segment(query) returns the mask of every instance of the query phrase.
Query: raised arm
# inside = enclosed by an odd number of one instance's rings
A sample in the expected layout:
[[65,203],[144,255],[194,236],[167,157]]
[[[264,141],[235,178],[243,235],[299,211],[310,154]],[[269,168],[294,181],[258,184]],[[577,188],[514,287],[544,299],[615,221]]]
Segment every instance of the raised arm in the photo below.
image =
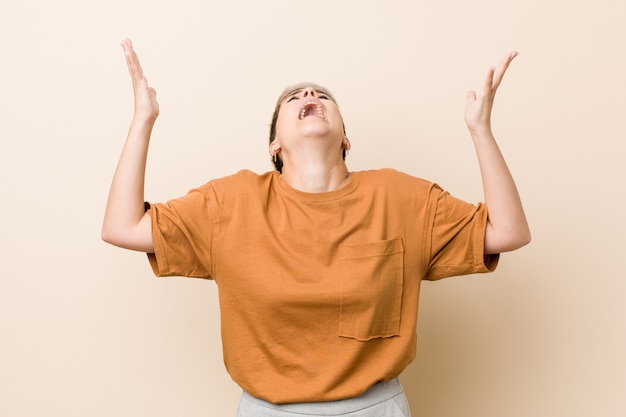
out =
[[153,252],[153,247],[150,216],[144,211],[144,182],[147,154],[150,137],[153,126],[159,113],[155,90],[149,86],[130,40],[124,39],[122,45],[132,82],[135,102],[134,115],[129,130],[128,135],[115,171],[108,198],[102,229],[102,239],[110,244],[129,249],[147,252]]
[[525,216],[521,200],[513,178],[492,133],[491,124],[491,113],[496,92],[508,67],[518,53],[512,52],[506,56],[499,65],[490,69],[482,89],[479,93],[472,91],[468,92],[465,116],[466,123],[474,143],[481,172],[484,192],[484,198],[488,211],[488,221],[485,238],[485,253],[497,253],[515,250],[529,243],[531,238],[530,230]]

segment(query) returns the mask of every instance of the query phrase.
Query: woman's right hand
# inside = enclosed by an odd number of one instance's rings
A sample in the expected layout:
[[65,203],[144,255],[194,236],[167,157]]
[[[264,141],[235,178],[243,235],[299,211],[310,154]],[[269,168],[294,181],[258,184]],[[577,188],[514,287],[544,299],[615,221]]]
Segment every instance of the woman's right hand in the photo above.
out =
[[126,38],[121,41],[121,45],[124,51],[129,72],[131,76],[134,93],[135,106],[135,110],[134,118],[140,121],[154,122],[159,114],[159,106],[156,97],[156,90],[148,85],[148,82],[144,74],[137,55],[134,50],[130,39]]

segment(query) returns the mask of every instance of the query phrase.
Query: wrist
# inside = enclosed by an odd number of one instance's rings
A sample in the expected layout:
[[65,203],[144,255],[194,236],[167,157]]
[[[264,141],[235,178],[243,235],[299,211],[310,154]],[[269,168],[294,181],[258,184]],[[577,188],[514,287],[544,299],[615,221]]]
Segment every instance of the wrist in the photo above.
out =
[[467,125],[467,127],[472,138],[491,137],[493,136],[492,131],[490,124],[482,124],[478,125]]
[[146,114],[141,112],[135,112],[131,121],[131,125],[138,127],[147,127],[151,128],[154,124],[157,118],[157,115]]

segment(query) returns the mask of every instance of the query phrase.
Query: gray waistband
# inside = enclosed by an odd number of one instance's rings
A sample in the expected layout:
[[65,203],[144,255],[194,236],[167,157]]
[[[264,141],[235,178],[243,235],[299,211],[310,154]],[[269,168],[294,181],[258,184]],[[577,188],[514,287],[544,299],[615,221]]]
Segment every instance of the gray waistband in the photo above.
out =
[[362,396],[335,401],[325,402],[292,403],[284,404],[274,404],[255,397],[244,391],[242,395],[242,399],[253,403],[259,406],[276,410],[306,415],[324,415],[328,416],[344,414],[371,407],[375,405],[391,399],[399,394],[403,392],[399,379],[396,378],[389,381],[377,383],[370,387]]

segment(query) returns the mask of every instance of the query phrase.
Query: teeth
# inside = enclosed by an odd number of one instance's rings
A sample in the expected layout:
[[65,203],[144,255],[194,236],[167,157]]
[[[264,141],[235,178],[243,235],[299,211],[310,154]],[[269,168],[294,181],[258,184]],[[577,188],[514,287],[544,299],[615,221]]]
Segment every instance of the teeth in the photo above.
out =
[[322,118],[322,119],[326,118],[324,116],[323,110],[321,105],[314,101],[310,101],[310,102],[305,103],[302,107],[299,114],[299,119],[303,119],[305,115],[308,108],[312,106],[316,107],[318,117]]

